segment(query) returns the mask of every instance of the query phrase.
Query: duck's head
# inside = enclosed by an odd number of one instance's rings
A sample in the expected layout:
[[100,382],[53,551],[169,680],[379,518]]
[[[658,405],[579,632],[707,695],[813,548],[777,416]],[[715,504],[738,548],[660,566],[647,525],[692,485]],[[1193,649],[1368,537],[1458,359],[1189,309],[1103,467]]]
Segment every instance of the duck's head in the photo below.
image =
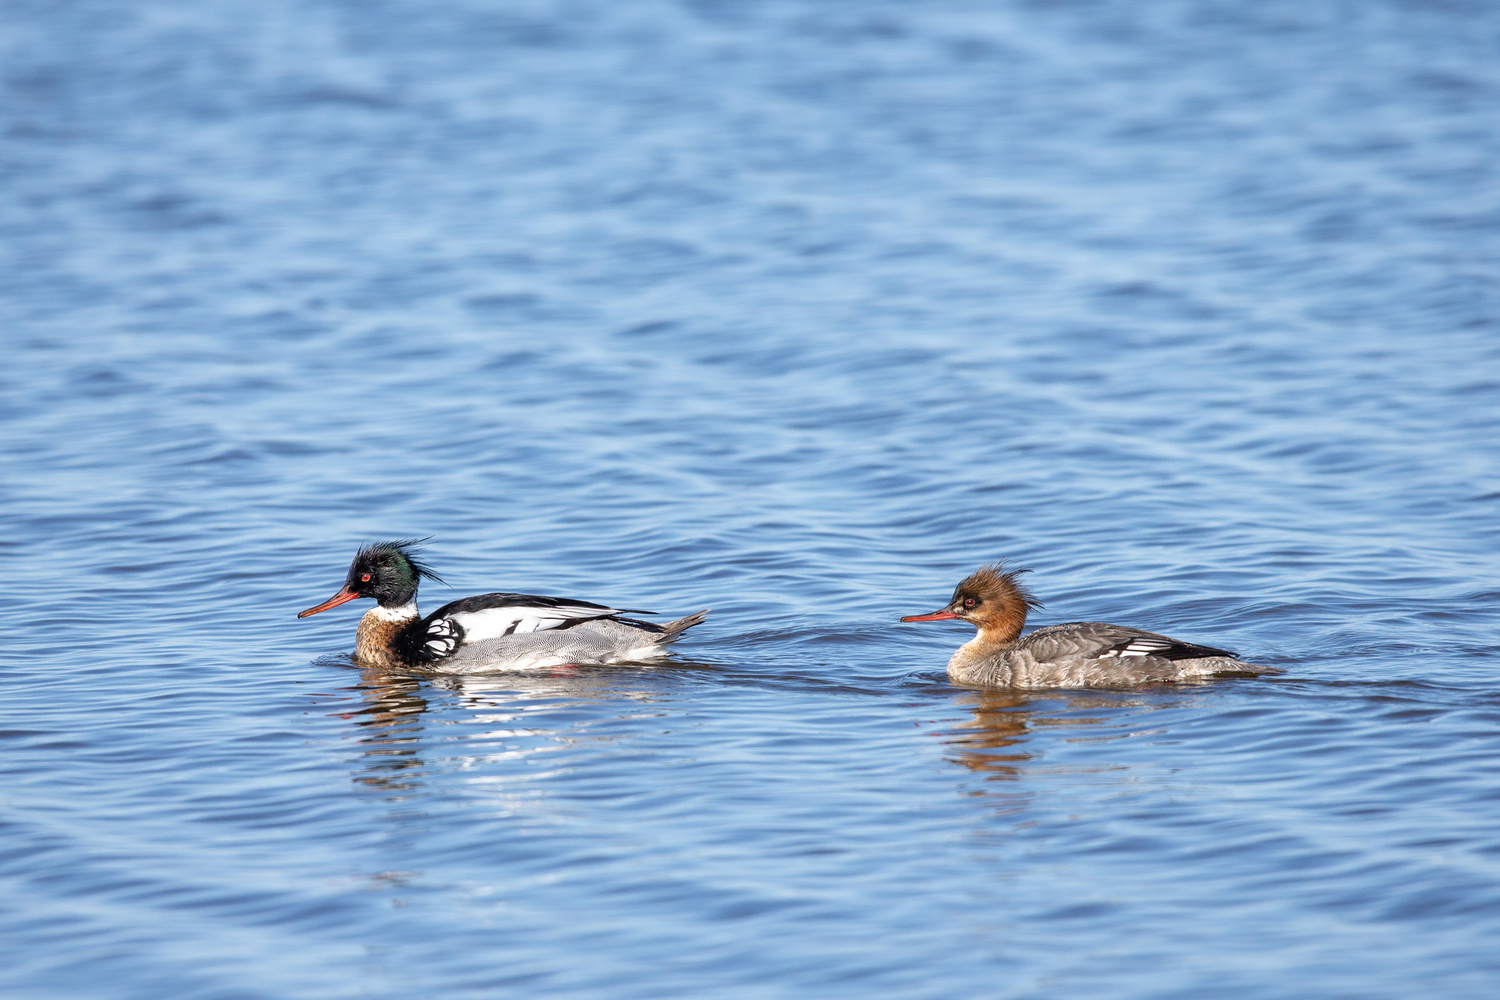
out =
[[362,547],[352,561],[343,588],[326,602],[298,613],[299,619],[359,598],[371,598],[384,607],[402,607],[414,601],[420,579],[426,577],[443,583],[438,576],[419,560],[414,548],[422,539],[408,539],[376,543]]
[[1026,569],[1005,570],[1001,564],[995,563],[980,568],[958,584],[949,603],[939,610],[930,613],[903,617],[900,621],[909,622],[961,619],[975,625],[983,633],[988,633],[1005,642],[1013,642],[1020,634],[1029,611],[1043,606],[1017,579]]

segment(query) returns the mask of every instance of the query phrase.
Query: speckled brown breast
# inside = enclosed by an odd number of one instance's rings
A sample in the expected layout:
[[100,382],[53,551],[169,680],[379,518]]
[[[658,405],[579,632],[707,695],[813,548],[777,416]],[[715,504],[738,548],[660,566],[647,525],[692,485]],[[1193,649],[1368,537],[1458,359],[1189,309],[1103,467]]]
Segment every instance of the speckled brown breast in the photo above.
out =
[[372,609],[363,616],[357,628],[355,658],[361,662],[375,666],[395,666],[401,663],[392,651],[392,641],[411,620],[393,619],[382,615],[378,609]]

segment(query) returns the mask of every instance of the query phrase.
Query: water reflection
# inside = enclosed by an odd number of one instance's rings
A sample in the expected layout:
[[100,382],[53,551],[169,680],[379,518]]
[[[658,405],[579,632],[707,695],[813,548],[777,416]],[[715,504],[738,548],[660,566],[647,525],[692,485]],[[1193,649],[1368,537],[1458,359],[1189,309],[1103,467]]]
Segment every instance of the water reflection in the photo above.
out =
[[1025,709],[1031,698],[1026,692],[991,692],[972,692],[962,698],[972,713],[972,719],[959,724],[958,729],[943,742],[954,750],[948,759],[973,770],[988,772],[1003,777],[1019,777],[1021,764],[1034,758],[1034,754],[1018,748],[1029,738],[1032,728],[1031,713]]
[[356,782],[391,792],[409,792],[418,787],[424,763],[418,754],[423,730],[421,718],[429,703],[421,695],[421,683],[416,679],[371,668],[361,670],[361,682],[355,689],[360,693],[365,706],[346,715],[360,729],[357,741],[361,746],[362,769],[353,776]]
[[968,692],[957,699],[972,715],[943,740],[952,750],[947,760],[1000,779],[1022,778],[1027,766],[1041,758],[1040,748],[1026,748],[1044,729],[1077,729],[1063,738],[1072,741],[1107,741],[1141,734],[1140,714],[1181,706],[1187,697],[1177,689],[1144,692],[1119,691],[1037,692],[1002,690]]
[[444,770],[478,769],[469,782],[474,785],[509,784],[547,776],[533,767],[517,768],[530,758],[583,745],[617,741],[634,733],[630,721],[663,713],[661,708],[640,712],[640,708],[666,699],[664,675],[632,668],[562,668],[543,674],[518,673],[489,675],[416,677],[386,669],[365,667],[360,670],[360,683],[353,688],[362,706],[340,715],[354,724],[353,735],[360,750],[355,782],[406,797],[421,787],[430,768],[426,758],[439,754]]

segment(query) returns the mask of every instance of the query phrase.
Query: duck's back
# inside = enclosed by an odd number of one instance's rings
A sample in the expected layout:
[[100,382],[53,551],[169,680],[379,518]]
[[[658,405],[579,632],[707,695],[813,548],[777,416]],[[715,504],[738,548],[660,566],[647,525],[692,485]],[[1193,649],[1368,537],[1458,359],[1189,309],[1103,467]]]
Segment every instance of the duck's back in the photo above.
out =
[[1180,641],[1139,629],[1097,622],[1076,622],[1043,627],[998,650],[985,650],[976,639],[960,648],[949,662],[948,673],[956,683],[989,687],[1058,688],[1085,687],[1127,687],[1229,673],[1274,673],[1275,669],[1239,661],[1232,652]]
[[457,671],[542,669],[567,664],[604,664],[651,659],[665,652],[661,627],[650,623],[603,618],[584,621],[565,629],[548,629],[525,633],[494,636],[463,644],[440,663],[444,668]]
[[666,646],[706,616],[707,610],[672,622],[659,624],[623,617],[632,612],[583,601],[507,593],[483,595],[446,605],[424,621],[420,634],[426,654],[420,664],[432,669],[455,672],[541,669],[567,664],[606,664],[651,660],[663,654]]

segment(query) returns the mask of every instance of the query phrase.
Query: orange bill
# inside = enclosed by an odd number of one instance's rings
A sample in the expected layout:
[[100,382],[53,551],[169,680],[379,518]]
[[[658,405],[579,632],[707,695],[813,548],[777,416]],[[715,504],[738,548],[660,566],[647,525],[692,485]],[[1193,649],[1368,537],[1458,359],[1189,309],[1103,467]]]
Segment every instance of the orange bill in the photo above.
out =
[[934,621],[935,620],[958,619],[958,615],[945,609],[927,614],[906,616],[899,619],[903,622]]
[[303,618],[332,608],[357,598],[360,596],[346,586],[331,598],[321,604],[298,613],[297,618]]

